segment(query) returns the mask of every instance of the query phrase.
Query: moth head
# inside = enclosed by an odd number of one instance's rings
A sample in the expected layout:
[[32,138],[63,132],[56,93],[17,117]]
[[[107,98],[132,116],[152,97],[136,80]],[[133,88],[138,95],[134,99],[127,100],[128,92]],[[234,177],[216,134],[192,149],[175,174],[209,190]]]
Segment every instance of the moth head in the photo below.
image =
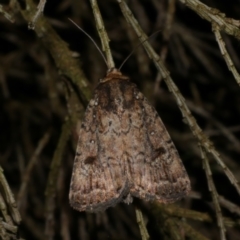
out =
[[111,68],[107,70],[106,76],[102,79],[100,79],[100,83],[102,83],[112,80],[116,79],[123,80],[128,80],[130,79],[126,76],[124,76],[121,72],[121,71],[116,68]]

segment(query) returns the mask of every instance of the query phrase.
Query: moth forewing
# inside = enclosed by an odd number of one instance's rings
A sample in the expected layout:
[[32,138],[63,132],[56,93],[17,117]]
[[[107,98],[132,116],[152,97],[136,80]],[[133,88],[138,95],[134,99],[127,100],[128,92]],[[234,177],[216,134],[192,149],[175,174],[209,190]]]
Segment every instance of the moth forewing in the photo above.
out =
[[120,201],[131,202],[131,196],[140,198],[144,200],[155,200],[165,203],[173,202],[187,195],[190,190],[190,181],[177,151],[165,127],[153,106],[151,106],[147,100],[134,84],[130,81],[128,77],[124,76],[116,69],[110,69],[105,78],[100,81],[95,91],[94,99],[91,100],[88,106],[80,129],[78,146],[74,164],[69,197],[71,205],[79,211],[89,211],[93,212],[102,211],[109,207],[114,206]]

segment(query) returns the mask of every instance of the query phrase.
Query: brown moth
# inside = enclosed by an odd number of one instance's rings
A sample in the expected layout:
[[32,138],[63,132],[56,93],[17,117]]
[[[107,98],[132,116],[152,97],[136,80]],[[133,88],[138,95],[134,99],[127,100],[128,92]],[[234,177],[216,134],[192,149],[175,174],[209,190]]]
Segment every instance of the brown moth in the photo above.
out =
[[98,212],[113,206],[122,201],[130,204],[133,196],[147,201],[155,200],[162,203],[171,203],[178,200],[187,195],[190,190],[190,181],[177,151],[165,127],[153,106],[148,101],[132,82],[118,70],[114,68],[109,70],[105,78],[100,81],[95,91],[94,98],[90,101],[85,113],[79,134],[79,140],[75,156],[69,196],[71,206],[80,211]]

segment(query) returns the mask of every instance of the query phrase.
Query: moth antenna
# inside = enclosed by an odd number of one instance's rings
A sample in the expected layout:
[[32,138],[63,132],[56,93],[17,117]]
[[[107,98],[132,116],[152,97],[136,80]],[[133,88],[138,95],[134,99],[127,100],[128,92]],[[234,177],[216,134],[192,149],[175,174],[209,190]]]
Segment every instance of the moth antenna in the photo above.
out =
[[142,42],[141,42],[135,47],[134,48],[130,53],[125,59],[122,63],[119,68],[119,72],[123,66],[126,62],[132,55],[136,49],[140,47],[141,45],[152,37],[156,34],[162,31],[163,30],[159,30],[157,31],[152,34],[146,39]]
[[82,29],[79,25],[69,18],[68,17],[69,21],[70,21],[81,31],[91,40],[101,55],[107,67],[108,69],[109,67],[107,63],[107,61],[103,53],[94,40],[89,34]]

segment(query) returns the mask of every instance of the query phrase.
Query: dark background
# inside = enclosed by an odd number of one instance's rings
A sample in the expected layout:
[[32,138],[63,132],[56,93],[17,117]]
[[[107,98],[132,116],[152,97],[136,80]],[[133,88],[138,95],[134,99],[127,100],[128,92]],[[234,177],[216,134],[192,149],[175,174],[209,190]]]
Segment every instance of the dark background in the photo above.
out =
[[[51,51],[52,46],[47,44],[48,32],[43,37],[36,34],[37,30],[29,30],[27,18],[24,11],[27,2],[20,0],[20,8],[7,1],[2,2],[5,10],[14,16],[14,24],[0,14],[0,163],[10,187],[15,196],[22,219],[17,236],[27,239],[141,239],[135,215],[135,205],[142,209],[151,239],[173,239],[166,224],[166,219],[173,219],[180,239],[184,239],[186,229],[181,226],[183,220],[196,231],[209,239],[220,239],[214,207],[202,163],[199,146],[188,126],[182,120],[182,116],[172,95],[159,77],[156,69],[142,47],[138,47],[122,68],[122,72],[131,78],[157,109],[177,148],[191,180],[192,190],[190,195],[176,204],[187,211],[194,210],[208,215],[212,218],[210,222],[178,217],[169,216],[163,211],[157,212],[156,207],[136,199],[130,207],[122,203],[101,214],[92,214],[80,213],[70,208],[68,198],[70,179],[80,123],[87,101],[100,79],[105,75],[107,68],[101,56],[89,38],[76,28],[67,18],[72,19],[92,37],[101,48],[101,43],[98,36],[90,3],[86,0],[62,0],[48,1],[45,7],[44,16],[46,20],[68,46],[69,51],[57,56],[55,52],[62,50],[61,46],[55,45],[56,51]],[[127,2],[146,34],[150,35],[159,30],[162,31],[150,38],[150,42],[157,53],[162,56],[166,53],[163,59],[174,81],[185,98],[193,115],[204,132],[211,140],[224,161],[238,180],[240,175],[239,157],[240,153],[240,100],[239,87],[221,55],[218,45],[209,23],[179,1],[132,0]],[[120,66],[128,54],[139,44],[139,40],[124,18],[116,1],[108,0],[98,2],[110,40],[110,45],[116,66]],[[209,156],[213,178],[218,193],[233,204],[239,205],[239,196],[217,163]],[[240,12],[240,1],[210,1],[203,1],[207,6],[216,8],[225,13],[227,17],[238,19]],[[67,64],[59,66],[56,62],[56,58],[72,57],[80,70],[82,78],[90,84],[82,91],[79,86],[66,72],[72,67]],[[223,215],[231,219],[233,226],[226,226],[228,239],[239,239],[239,210],[236,205],[232,211],[221,204]],[[239,40],[222,32],[223,39],[236,68],[240,71],[239,53],[240,49]],[[166,30],[169,4],[176,9],[171,16],[173,20],[168,31]],[[50,193],[46,189],[49,183],[51,169],[56,169]],[[65,125],[68,130],[62,145],[57,149]],[[22,196],[18,193],[23,183],[27,184]],[[50,166],[55,156],[59,161],[59,165]],[[40,145],[41,150],[36,152]]]

